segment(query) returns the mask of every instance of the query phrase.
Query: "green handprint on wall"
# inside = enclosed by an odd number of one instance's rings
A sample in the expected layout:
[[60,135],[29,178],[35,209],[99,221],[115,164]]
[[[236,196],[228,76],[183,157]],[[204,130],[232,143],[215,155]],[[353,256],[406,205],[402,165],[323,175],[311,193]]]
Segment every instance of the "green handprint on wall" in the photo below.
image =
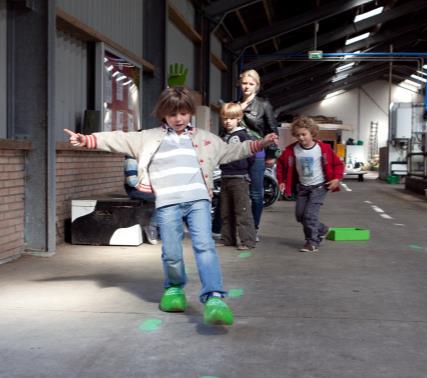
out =
[[174,63],[176,64],[171,64],[169,67],[169,72],[167,82],[169,87],[183,86],[185,84],[188,72],[188,68],[185,68],[183,64]]

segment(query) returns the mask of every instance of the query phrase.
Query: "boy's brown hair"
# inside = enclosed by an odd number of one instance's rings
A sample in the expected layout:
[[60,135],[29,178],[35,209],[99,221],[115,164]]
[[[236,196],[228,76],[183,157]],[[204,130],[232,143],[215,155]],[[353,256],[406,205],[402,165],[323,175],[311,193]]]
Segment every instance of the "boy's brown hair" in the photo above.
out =
[[317,123],[312,119],[308,117],[304,116],[299,116],[301,117],[298,117],[291,123],[290,128],[291,132],[293,136],[296,136],[298,129],[305,128],[309,131],[311,135],[315,138],[318,136],[319,132],[319,127]]
[[183,111],[185,111],[193,115],[196,109],[194,101],[192,94],[188,88],[182,87],[172,87],[166,89],[161,93],[157,102],[154,108],[153,113],[159,120],[164,121],[166,116]]
[[223,119],[228,118],[235,118],[242,119],[243,115],[243,112],[241,107],[240,104],[234,103],[225,103],[222,107],[220,113],[221,118]]

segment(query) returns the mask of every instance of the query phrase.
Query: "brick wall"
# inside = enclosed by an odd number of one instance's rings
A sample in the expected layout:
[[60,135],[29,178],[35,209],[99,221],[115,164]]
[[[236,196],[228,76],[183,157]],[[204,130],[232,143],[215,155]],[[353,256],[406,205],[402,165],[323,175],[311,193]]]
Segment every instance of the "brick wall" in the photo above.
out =
[[123,187],[124,176],[123,175],[123,155],[94,151],[89,151],[73,149],[64,147],[64,149],[57,148],[56,175],[56,214],[57,244],[64,242],[65,238],[66,226],[71,217],[71,199],[86,197],[112,192],[125,194]]
[[24,197],[25,171],[25,150],[15,149],[0,149],[0,250],[0,261],[6,261],[18,257],[24,251]]

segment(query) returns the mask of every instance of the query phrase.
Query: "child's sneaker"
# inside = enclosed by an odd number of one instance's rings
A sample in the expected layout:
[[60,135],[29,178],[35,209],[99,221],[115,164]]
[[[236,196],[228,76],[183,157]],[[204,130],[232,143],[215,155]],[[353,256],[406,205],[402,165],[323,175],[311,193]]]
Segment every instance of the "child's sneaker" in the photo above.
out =
[[244,251],[250,250],[251,248],[245,245],[238,245],[237,248],[237,250]]
[[318,247],[307,242],[300,250],[302,252],[316,252],[318,251]]
[[232,325],[234,320],[233,313],[226,303],[222,299],[218,297],[210,297],[207,301],[204,308],[204,323],[208,325]]
[[164,292],[161,299],[159,307],[161,311],[168,312],[184,312],[187,306],[186,296],[183,289],[179,287],[168,287]]
[[319,235],[320,240],[322,241],[326,239],[330,231],[330,229],[331,228],[327,227],[325,232],[323,234]]

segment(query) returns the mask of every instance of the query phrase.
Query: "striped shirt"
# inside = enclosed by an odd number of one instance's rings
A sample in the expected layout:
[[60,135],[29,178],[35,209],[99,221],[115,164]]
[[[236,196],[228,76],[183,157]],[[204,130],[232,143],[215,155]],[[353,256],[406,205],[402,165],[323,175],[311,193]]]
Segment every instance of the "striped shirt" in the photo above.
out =
[[173,129],[168,127],[168,132],[160,145],[151,162],[149,168],[149,174],[152,186],[156,196],[156,208],[169,205],[193,201],[205,199],[210,201],[210,198],[199,164],[196,153],[193,147],[192,142],[188,134],[190,127],[187,127],[183,133],[179,135]]

